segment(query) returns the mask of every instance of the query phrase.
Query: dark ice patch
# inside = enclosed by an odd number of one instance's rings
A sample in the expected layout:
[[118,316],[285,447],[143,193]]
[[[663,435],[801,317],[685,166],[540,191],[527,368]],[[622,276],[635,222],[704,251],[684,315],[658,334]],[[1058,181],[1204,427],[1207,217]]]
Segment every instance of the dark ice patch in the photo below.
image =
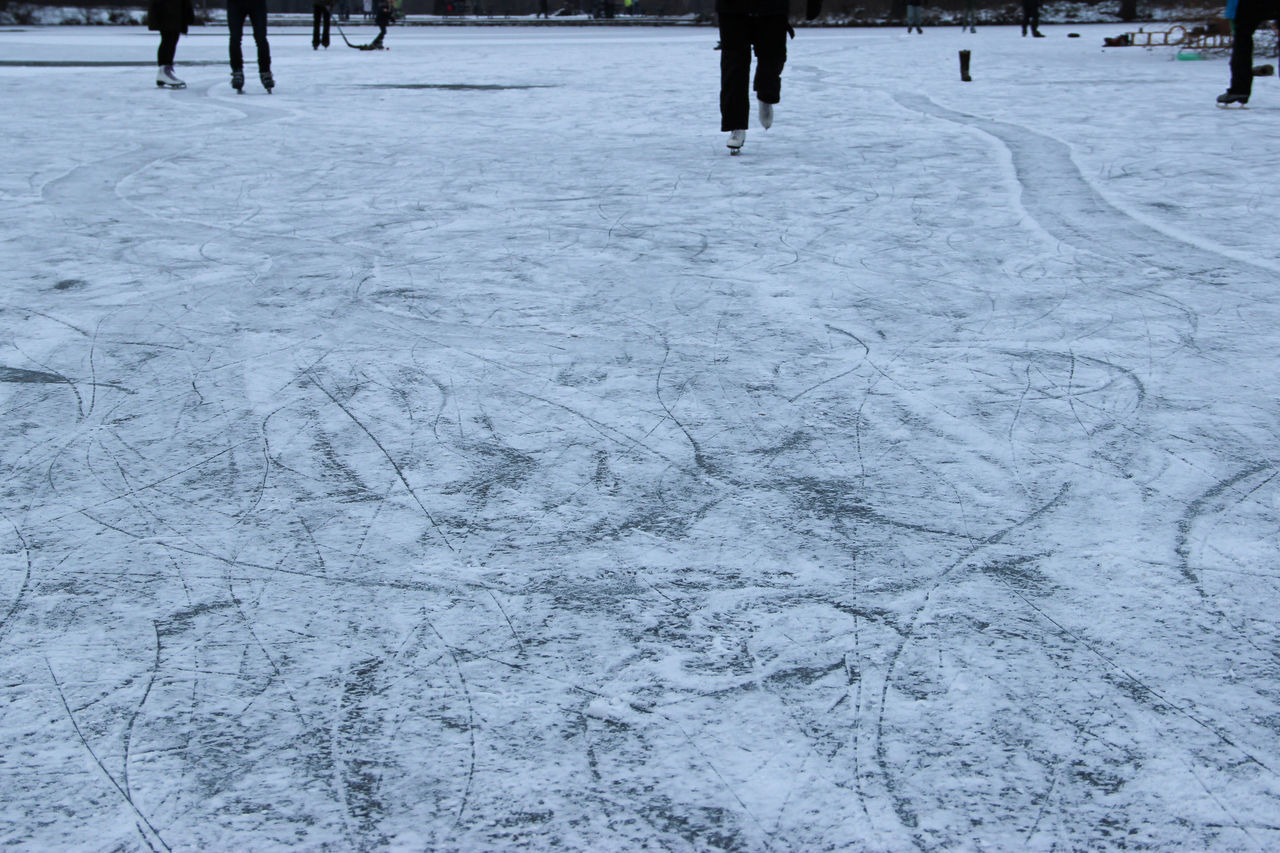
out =
[[87,286],[87,282],[81,279],[64,279],[59,281],[53,286],[55,290],[64,291],[80,289]]
[[57,384],[70,382],[67,378],[58,374],[10,367],[0,366],[0,382],[46,384]]

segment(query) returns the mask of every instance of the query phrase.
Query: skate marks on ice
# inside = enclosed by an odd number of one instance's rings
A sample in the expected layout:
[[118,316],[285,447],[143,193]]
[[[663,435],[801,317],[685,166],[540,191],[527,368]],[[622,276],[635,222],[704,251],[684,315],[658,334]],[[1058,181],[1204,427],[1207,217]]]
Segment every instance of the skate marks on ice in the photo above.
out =
[[459,83],[414,83],[386,84],[376,83],[374,84],[358,84],[359,88],[372,89],[434,90],[453,91],[518,91],[559,87],[551,84],[481,84]]
[[1280,269],[1262,258],[1240,256],[1228,248],[1209,245],[1181,233],[1173,236],[1108,202],[1078,169],[1065,142],[1022,126],[951,110],[922,95],[896,92],[892,97],[902,106],[950,122],[974,128],[997,138],[1010,151],[1023,206],[1039,225],[1054,237],[1076,247],[1099,252],[1127,263],[1139,263],[1201,282],[1223,284],[1241,276],[1258,281],[1270,281]]
[[[371,192],[358,163],[317,174],[299,164],[297,125],[287,124],[253,169],[227,157],[213,127],[189,135],[189,149],[129,153],[50,185],[39,212],[50,229],[101,260],[90,273],[57,256],[30,265],[52,273],[29,288],[18,369],[77,381],[83,405],[56,380],[0,382],[13,416],[12,530],[0,531],[4,726],[34,758],[10,774],[1,840],[18,845],[106,838],[123,847],[176,846],[790,849],[1229,845],[1267,844],[1268,775],[1172,706],[1211,722],[1253,755],[1265,755],[1268,670],[1267,620],[1228,584],[1259,568],[1257,530],[1276,484],[1249,456],[1266,443],[1257,422],[1175,411],[1184,446],[1162,445],[1170,383],[1149,365],[1205,357],[1213,324],[1171,296],[1079,287],[1107,280],[1102,261],[1041,259],[1016,240],[1014,266],[1047,271],[1007,287],[976,229],[912,202],[914,165],[886,145],[872,151],[859,202],[888,225],[868,232],[824,170],[783,174],[732,217],[715,182],[618,157],[603,171],[579,134],[554,133],[558,154],[525,168],[483,147],[488,134],[459,121],[450,130],[481,165],[415,166],[421,151],[388,133],[371,159],[423,193]],[[1160,477],[1176,465],[1217,470],[1197,447],[1213,434],[1235,454],[1229,478],[1179,505],[1180,539],[1158,522],[1179,492]],[[960,235],[927,254],[891,237],[917,224]],[[1216,618],[1239,626],[1230,645],[1213,642]],[[89,376],[128,385],[92,398]],[[1227,656],[1241,666],[1237,682],[1218,683]]]

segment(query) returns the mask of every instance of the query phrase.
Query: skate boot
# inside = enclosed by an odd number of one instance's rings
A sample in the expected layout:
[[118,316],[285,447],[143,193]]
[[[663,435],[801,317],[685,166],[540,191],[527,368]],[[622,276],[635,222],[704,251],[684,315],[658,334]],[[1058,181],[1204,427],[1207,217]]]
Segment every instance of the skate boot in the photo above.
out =
[[1227,91],[1217,97],[1216,101],[1219,106],[1225,108],[1229,107],[1233,104],[1239,104],[1242,108],[1246,107],[1249,99],[1249,95]]
[[268,94],[271,94],[274,87],[274,79],[270,71],[268,70],[260,72],[260,79],[263,86],[266,90]]
[[245,78],[242,70],[232,71],[231,80],[231,85],[239,94],[243,94]]
[[758,103],[758,114],[760,123],[766,130],[770,128],[773,122],[774,114],[773,105],[760,100]]
[[730,132],[730,136],[727,142],[727,147],[729,148],[732,155],[738,155],[744,145],[746,136],[746,129],[734,130]]
[[173,65],[162,66],[157,68],[156,86],[164,88],[182,89],[186,87],[186,83],[175,76]]

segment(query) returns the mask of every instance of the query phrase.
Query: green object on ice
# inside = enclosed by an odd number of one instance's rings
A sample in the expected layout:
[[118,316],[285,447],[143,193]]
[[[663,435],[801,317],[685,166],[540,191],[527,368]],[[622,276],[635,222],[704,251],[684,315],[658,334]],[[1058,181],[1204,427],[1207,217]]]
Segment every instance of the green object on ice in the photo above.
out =
[[1205,60],[1206,58],[1203,54],[1193,51],[1184,52],[1180,50],[1176,55],[1176,59],[1184,61]]

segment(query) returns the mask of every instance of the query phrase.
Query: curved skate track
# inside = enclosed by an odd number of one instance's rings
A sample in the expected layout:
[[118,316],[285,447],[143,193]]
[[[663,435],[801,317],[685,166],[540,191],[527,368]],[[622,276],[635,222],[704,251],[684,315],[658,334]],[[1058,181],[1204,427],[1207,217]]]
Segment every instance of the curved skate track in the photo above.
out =
[[[1245,114],[1212,110],[1226,66],[1099,48],[1102,28],[1075,40],[1029,41],[1013,32],[802,31],[793,43],[777,123],[730,160],[716,131],[714,31],[392,31],[389,53],[313,52],[300,30],[273,35],[277,93],[234,95],[216,64],[180,68],[187,91],[156,91],[139,68],[0,67],[0,91],[13,109],[0,166],[5,493],[0,508],[0,845],[8,848],[607,849],[1267,849],[1280,843],[1277,606],[1277,311],[1276,190],[1264,143],[1280,129],[1276,91]],[[127,61],[155,47],[140,31],[58,30],[0,33],[1,59]],[[213,63],[224,46],[217,33],[182,40],[178,59]],[[956,81],[958,47],[974,49],[974,84]],[[1159,110],[1116,109],[1140,90]]]

